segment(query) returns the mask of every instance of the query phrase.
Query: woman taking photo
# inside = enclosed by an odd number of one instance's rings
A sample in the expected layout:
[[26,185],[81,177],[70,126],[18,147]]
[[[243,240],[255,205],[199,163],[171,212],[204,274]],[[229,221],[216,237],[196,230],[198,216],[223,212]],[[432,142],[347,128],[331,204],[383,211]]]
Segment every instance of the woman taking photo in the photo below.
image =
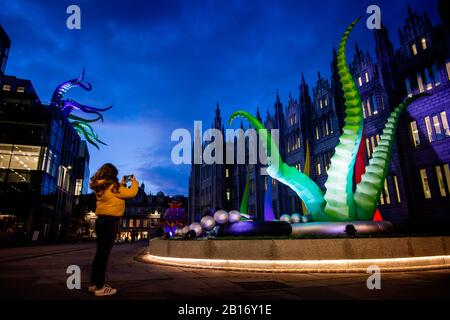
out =
[[138,191],[138,183],[134,176],[131,176],[131,187],[127,188],[126,184],[128,179],[124,176],[120,184],[117,177],[118,171],[114,165],[107,163],[100,168],[91,179],[90,188],[95,191],[96,199],[96,212],[97,217],[95,225],[97,240],[97,248],[95,257],[92,264],[91,283],[88,290],[95,293],[96,296],[107,296],[117,294],[117,289],[105,284],[105,275],[109,256],[118,232],[120,218],[123,216],[125,209],[125,199],[134,198]]

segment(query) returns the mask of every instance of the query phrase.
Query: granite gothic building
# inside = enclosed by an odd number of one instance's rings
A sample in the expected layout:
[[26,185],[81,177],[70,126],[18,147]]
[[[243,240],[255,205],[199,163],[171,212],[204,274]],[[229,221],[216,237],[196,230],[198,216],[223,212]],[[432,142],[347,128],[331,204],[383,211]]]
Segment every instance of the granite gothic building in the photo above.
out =
[[[421,92],[428,92],[430,96],[414,102],[401,117],[388,174],[378,207],[384,219],[391,221],[399,226],[450,226],[450,60],[449,51],[450,45],[449,10],[448,3],[440,0],[438,8],[441,22],[434,26],[426,13],[416,13],[408,6],[406,20],[398,32],[400,47],[394,48],[388,30],[384,27],[375,31],[375,57],[356,45],[349,67],[361,94],[364,119],[364,141],[366,164],[377,145],[390,112],[406,97]],[[301,74],[297,100],[292,94],[284,106],[277,92],[273,112],[268,112],[263,121],[267,128],[278,128],[280,133],[279,149],[285,162],[304,171],[307,145],[309,145],[310,175],[323,190],[332,156],[344,123],[344,104],[337,69],[337,59],[335,49],[331,56],[331,78],[327,79],[318,73],[316,82],[311,90]],[[189,210],[192,221],[219,208],[227,210],[239,209],[247,179],[249,180],[248,212],[263,220],[264,198],[268,183],[272,184],[272,205],[276,216],[286,213],[302,212],[301,201],[292,190],[267,176],[261,175],[260,165],[224,164],[217,165],[193,164],[190,177],[189,196]],[[219,104],[216,105],[213,127],[223,131]],[[258,109],[255,114],[261,119]],[[229,140],[226,145],[234,142]]]

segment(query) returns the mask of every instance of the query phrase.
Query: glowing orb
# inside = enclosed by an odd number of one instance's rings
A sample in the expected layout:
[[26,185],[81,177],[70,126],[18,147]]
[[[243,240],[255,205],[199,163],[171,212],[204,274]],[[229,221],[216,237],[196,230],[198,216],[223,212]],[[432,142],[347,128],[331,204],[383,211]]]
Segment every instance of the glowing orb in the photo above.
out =
[[293,213],[295,214],[292,214],[290,218],[292,224],[293,223],[300,223],[301,221],[301,215],[297,213]]
[[201,225],[199,223],[195,222],[193,223],[189,226],[189,231],[193,231],[195,232],[197,237],[201,235],[203,230],[202,229]]
[[200,224],[203,229],[208,231],[214,228],[216,223],[216,222],[212,216],[205,216],[201,219]]
[[228,220],[228,213],[224,210],[219,210],[215,212],[214,216],[214,220],[215,220],[217,224],[225,224]]
[[233,210],[228,213],[228,220],[230,223],[234,223],[240,221],[241,217],[241,216],[240,212],[236,211],[237,210]]

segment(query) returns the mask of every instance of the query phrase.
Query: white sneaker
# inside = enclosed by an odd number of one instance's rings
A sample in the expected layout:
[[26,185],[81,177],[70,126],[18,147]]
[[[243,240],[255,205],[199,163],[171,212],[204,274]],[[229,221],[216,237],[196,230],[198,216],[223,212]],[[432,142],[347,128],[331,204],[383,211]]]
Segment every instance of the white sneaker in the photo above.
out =
[[103,288],[96,290],[95,291],[95,296],[106,296],[115,295],[117,293],[117,289],[115,289],[105,285]]
[[[88,287],[88,291],[90,292],[94,292],[100,289],[101,288],[99,288],[95,285],[91,285]],[[110,285],[105,283],[104,286],[107,287],[111,287]]]

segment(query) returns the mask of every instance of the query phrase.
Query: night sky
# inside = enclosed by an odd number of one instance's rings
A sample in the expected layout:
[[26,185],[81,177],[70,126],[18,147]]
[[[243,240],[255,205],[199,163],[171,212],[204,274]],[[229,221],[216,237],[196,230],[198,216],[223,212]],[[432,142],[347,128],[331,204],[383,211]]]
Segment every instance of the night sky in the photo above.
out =
[[[394,46],[398,48],[398,28],[404,24],[408,2],[416,12],[426,10],[434,23],[438,22],[437,1],[414,0],[404,1],[288,1],[166,1],[98,1],[38,1],[21,1],[7,0],[0,3],[0,22],[13,41],[6,73],[31,80],[43,102],[48,102],[54,89],[60,82],[78,77],[83,67],[86,68],[86,78],[93,86],[91,93],[75,88],[68,96],[82,103],[96,107],[115,106],[105,113],[105,123],[94,123],[94,128],[108,145],[98,151],[90,146],[91,160],[90,164],[91,176],[102,163],[111,162],[117,165],[121,174],[133,173],[146,184],[146,191],[187,195],[190,165],[175,166],[170,159],[170,152],[175,143],[170,141],[171,132],[177,128],[188,128],[192,133],[194,120],[204,120],[203,128],[209,127],[213,119],[216,102],[220,103],[224,121],[235,109],[245,109],[254,113],[257,105],[264,116],[268,107],[272,110],[278,88],[283,105],[287,102],[289,91],[297,99],[300,75],[303,70],[311,91],[317,79],[317,71],[329,78],[332,47],[337,45],[343,31],[355,17],[364,16],[368,5],[377,3],[381,8],[382,22],[388,27]],[[352,57],[356,40],[362,49],[373,53],[374,42],[373,31],[365,29],[365,19],[357,27],[350,37],[348,58]],[[80,5],[82,18],[81,30],[67,30],[66,25],[66,7],[71,4]]]

